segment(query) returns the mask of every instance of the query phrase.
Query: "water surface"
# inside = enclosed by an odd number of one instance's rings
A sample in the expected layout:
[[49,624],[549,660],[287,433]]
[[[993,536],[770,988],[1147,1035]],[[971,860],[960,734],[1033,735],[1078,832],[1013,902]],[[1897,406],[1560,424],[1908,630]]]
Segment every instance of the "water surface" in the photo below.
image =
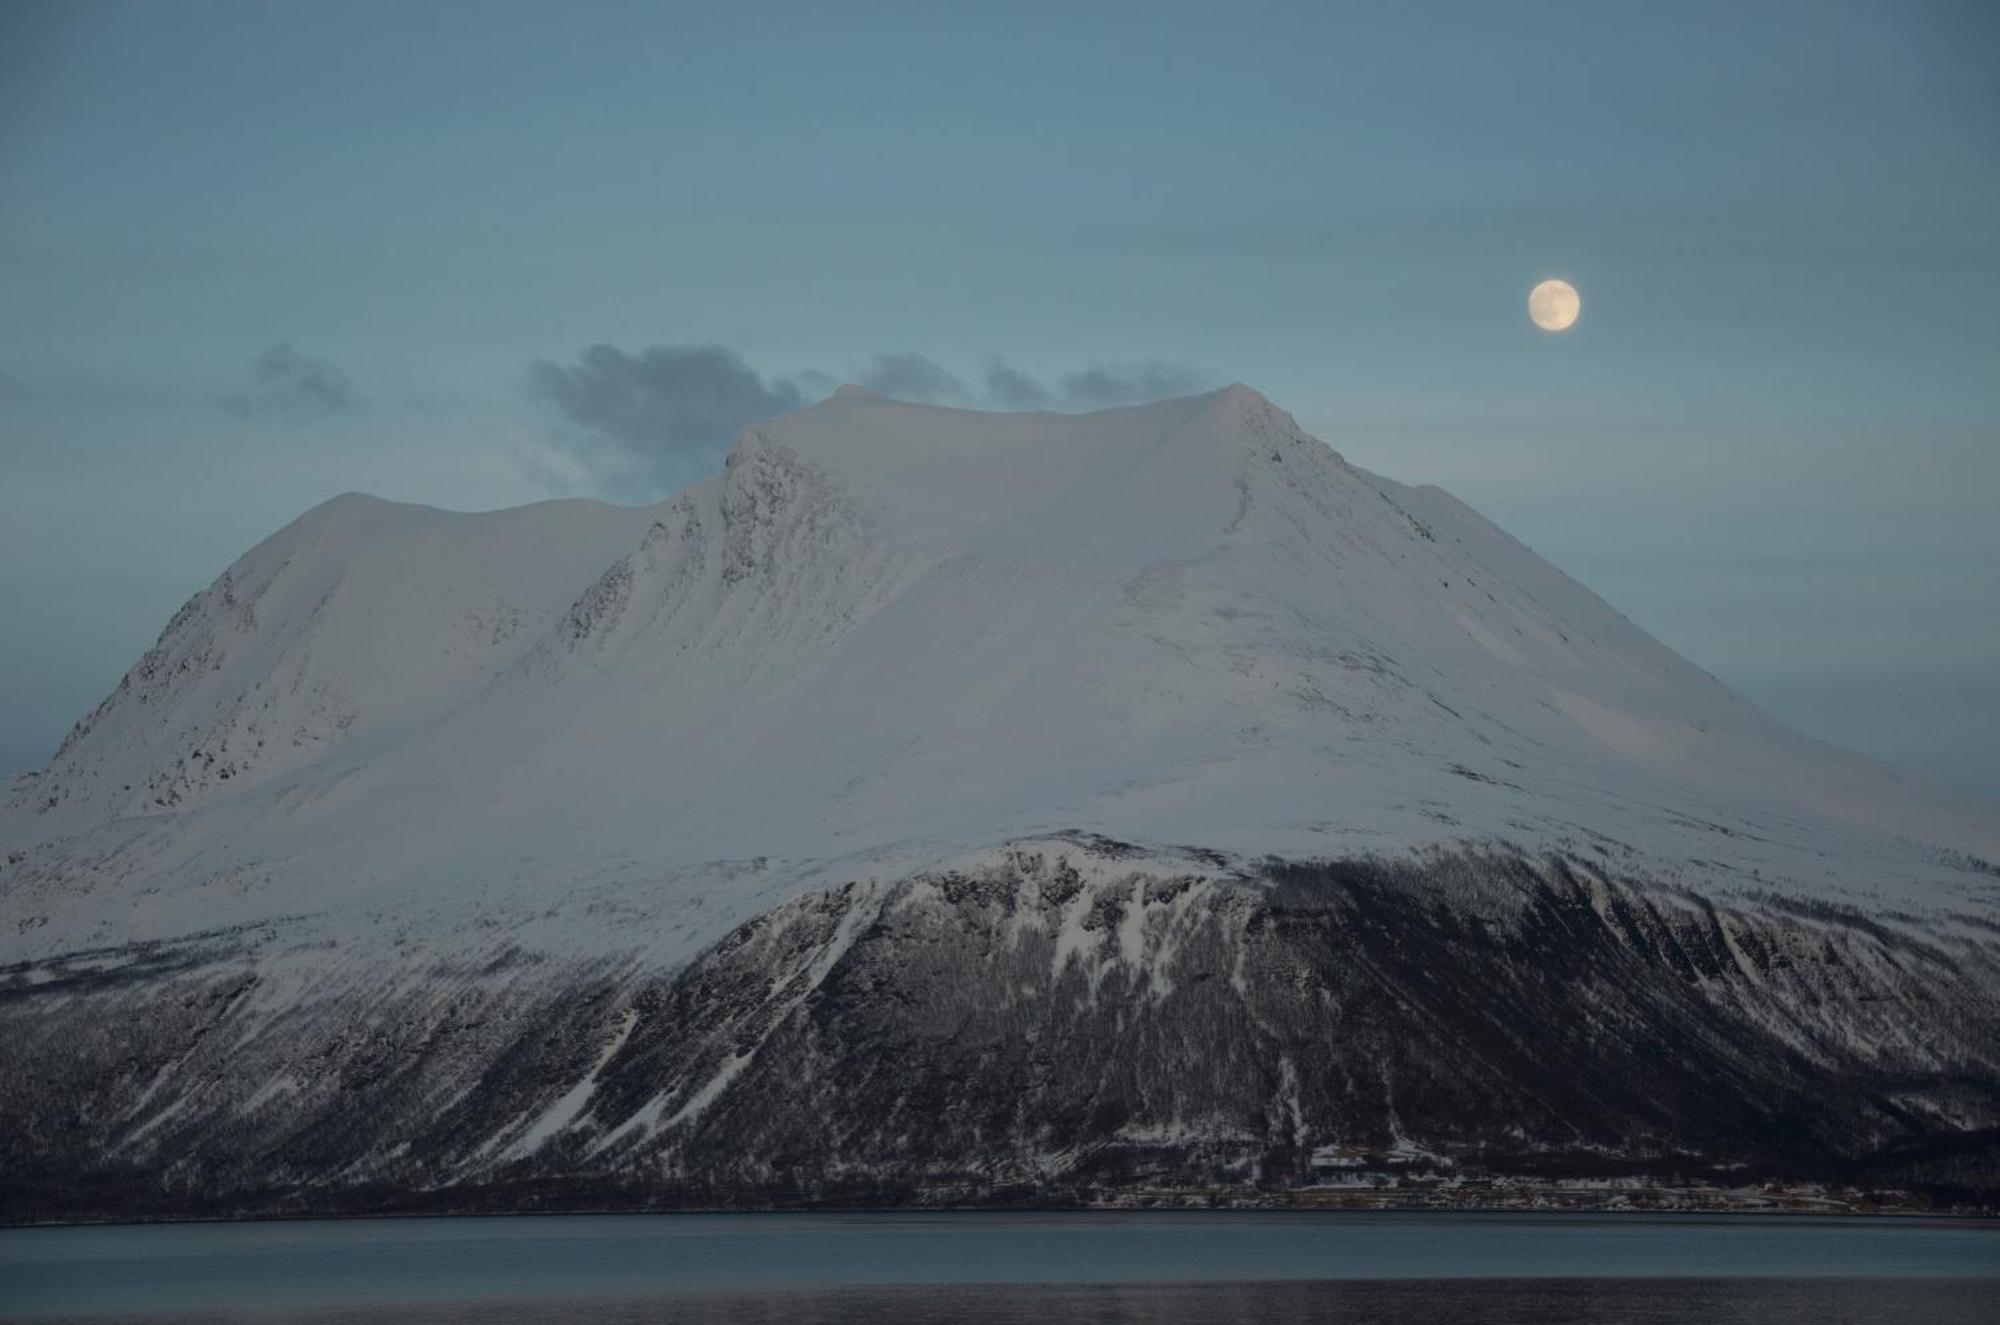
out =
[[330,1221],[28,1229],[0,1231],[0,1318],[156,1322],[176,1320],[359,1322],[695,1321],[879,1322],[902,1319],[1010,1322],[1379,1320],[1572,1321],[2000,1320],[2000,1227],[1976,1221],[1556,1214],[1232,1213],[730,1215],[597,1216]]

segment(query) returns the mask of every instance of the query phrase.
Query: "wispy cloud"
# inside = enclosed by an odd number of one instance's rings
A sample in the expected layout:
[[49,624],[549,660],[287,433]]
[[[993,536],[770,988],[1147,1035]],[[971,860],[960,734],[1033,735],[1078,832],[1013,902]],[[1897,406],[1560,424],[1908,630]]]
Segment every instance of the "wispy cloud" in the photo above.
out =
[[1009,410],[1036,410],[1053,408],[1059,401],[1043,384],[996,358],[988,367],[985,377],[986,395],[1001,408]]
[[1158,361],[1126,366],[1095,366],[1064,375],[1061,380],[1061,391],[1064,402],[1072,407],[1089,408],[1106,408],[1189,394],[1201,389],[1205,382],[1203,374],[1185,366]]
[[913,351],[877,354],[857,381],[859,385],[893,398],[933,403],[970,404],[974,397],[963,381],[920,353]]
[[1086,410],[1128,405],[1193,393],[1207,386],[1210,376],[1188,366],[1157,360],[1131,364],[1097,364],[1058,375],[1050,385],[997,357],[989,362],[977,392],[959,377],[916,351],[876,355],[857,380],[860,385],[897,399],[1008,411],[1053,409]]
[[348,376],[334,364],[299,352],[290,342],[276,342],[264,349],[250,364],[251,389],[246,393],[226,397],[223,403],[233,413],[252,418],[272,418],[289,424],[304,424],[349,412],[359,407],[360,398]]

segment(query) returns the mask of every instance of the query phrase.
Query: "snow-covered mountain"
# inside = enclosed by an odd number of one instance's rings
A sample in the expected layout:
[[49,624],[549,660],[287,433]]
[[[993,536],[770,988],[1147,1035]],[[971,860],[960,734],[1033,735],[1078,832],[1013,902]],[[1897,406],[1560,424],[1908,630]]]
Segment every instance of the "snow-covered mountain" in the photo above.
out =
[[[1624,1165],[1671,1154],[1813,1172],[1926,1145],[1996,1182],[1989,1130],[2000,1122],[2000,810],[1809,740],[1768,718],[1447,494],[1359,471],[1257,393],[1244,388],[1091,415],[993,415],[895,403],[855,390],[741,434],[722,474],[642,511],[566,501],[473,517],[346,496],[266,539],[191,603],[42,773],[17,780],[0,820],[0,1044],[77,1063],[0,1089],[26,1140],[5,1154],[29,1209],[99,1208],[114,1177],[156,1208],[356,1207],[419,1191],[596,1193],[639,1202],[669,1191],[1033,1191],[1310,1177],[1309,1155],[1407,1142],[1423,1153],[1608,1154]],[[1764,1098],[1814,1137],[1794,1145],[1734,1113]],[[1522,999],[1510,1051],[1480,1017]],[[1602,1078],[1567,1105],[1538,1072]],[[1440,981],[1472,982],[1420,1016]]]

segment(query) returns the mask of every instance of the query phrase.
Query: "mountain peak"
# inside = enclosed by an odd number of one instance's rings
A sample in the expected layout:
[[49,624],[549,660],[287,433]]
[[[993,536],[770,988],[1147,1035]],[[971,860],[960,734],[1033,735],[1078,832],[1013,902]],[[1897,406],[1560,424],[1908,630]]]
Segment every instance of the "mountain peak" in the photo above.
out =
[[[1238,383],[1201,395],[1076,415],[987,413],[904,404],[859,392],[745,429],[726,470],[653,509],[558,504],[469,517],[343,498],[373,515],[254,553],[196,600],[0,826],[0,848],[118,828],[119,815],[173,815],[176,865],[159,867],[162,890],[199,889],[221,861],[295,872],[300,895],[332,908],[349,889],[406,886],[467,899],[529,860],[626,861],[650,879],[760,855],[808,864],[885,853],[976,849],[1059,828],[1243,854],[1396,852],[1454,840],[1560,845],[1578,833],[1661,867],[1836,899],[1933,875],[1939,846],[1987,854],[1994,816],[1809,743],[1759,713],[1459,503],[1349,467],[1260,392]],[[266,914],[253,899],[214,921],[245,924]]]
[[1259,391],[1239,381],[1231,383],[1210,393],[1219,399],[1248,403],[1253,403],[1276,408],[1273,402]]
[[[1814,1143],[1841,1184],[1942,1154],[1956,1184],[1997,1120],[1994,814],[1786,731],[1459,503],[1348,467],[1261,394],[1243,387],[1088,414],[992,414],[890,402],[860,391],[743,430],[724,470],[654,508],[555,502],[472,516],[344,497],[266,540],[193,600],[40,776],[0,784],[0,1058],[38,1065],[5,1088],[9,1126],[35,1143],[0,1154],[0,1209],[19,1217],[403,1208],[415,1203],[674,1201],[770,1173],[771,1191],[967,1195],[966,1174],[1065,1200],[1143,1172],[1148,1194],[1200,1190],[1220,1173],[1312,1177],[1312,1148],[1518,1163],[1527,1200],[1544,1200],[1549,1172],[1758,1172]],[[1662,1131],[1662,1101],[1689,1103],[1680,1132]],[[1676,1050],[1634,1066],[1634,1035]]]
[[814,476],[804,487],[839,496],[890,542],[953,553],[973,552],[1024,564],[1135,564],[1179,554],[1198,555],[1209,539],[1241,523],[1254,469],[1297,447],[1317,452],[1299,459],[1310,468],[1335,458],[1258,392],[1240,384],[1212,392],[1084,413],[977,411],[895,401],[856,389],[818,406],[747,427],[730,451],[728,484],[750,510],[753,485],[772,492],[787,465]]

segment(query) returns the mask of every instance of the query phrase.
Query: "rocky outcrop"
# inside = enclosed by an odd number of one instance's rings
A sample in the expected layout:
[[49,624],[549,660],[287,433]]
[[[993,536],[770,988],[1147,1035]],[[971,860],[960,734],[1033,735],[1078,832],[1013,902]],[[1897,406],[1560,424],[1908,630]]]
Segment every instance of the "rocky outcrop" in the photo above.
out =
[[1650,1175],[1662,1181],[1835,1183],[1904,1190],[1937,1202],[2000,1204],[2000,935],[1976,923],[1908,922],[1772,899],[1722,904],[1563,858],[1461,848],[1393,861],[1267,862],[1248,869],[1197,853],[1159,856],[1083,837],[1024,844],[949,870],[814,891],[757,916],[686,967],[666,972],[635,958],[566,963],[500,945],[468,958],[412,953],[391,964],[289,945],[283,926],[66,957],[0,972],[2,1215],[12,1219],[212,1213],[885,1202],[1066,1203],[1207,1195],[1280,1203],[1332,1183],[1419,1178],[1503,1201],[1514,1178]]

